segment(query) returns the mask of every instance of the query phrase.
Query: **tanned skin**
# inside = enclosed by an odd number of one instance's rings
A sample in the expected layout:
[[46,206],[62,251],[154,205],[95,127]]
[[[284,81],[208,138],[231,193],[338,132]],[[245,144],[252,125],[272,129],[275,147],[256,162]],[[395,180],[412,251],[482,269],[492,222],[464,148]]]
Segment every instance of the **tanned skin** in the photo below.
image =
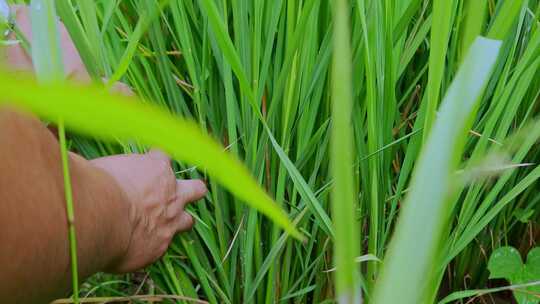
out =
[[[190,229],[194,220],[184,209],[186,204],[202,198],[207,191],[204,183],[198,180],[176,180],[170,166],[170,159],[164,154],[155,150],[145,154],[119,155],[89,161],[73,153],[68,154],[74,200],[79,276],[81,280],[97,272],[125,273],[145,267],[163,255],[175,234]],[[54,135],[37,119],[4,107],[0,107],[0,303],[47,303],[59,297],[67,296],[70,291],[71,273],[63,178],[59,144]],[[64,56],[64,63],[73,78],[84,79],[87,74],[65,30],[61,25],[62,43],[72,48]],[[7,60],[17,69],[31,69],[31,60],[19,46],[8,49]],[[17,7],[18,26],[30,36],[27,8]]]

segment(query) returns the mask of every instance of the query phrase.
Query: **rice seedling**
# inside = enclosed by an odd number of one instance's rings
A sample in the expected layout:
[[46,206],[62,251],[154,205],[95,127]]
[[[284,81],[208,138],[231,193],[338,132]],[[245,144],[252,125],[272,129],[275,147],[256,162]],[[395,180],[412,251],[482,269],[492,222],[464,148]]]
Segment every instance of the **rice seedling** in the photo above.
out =
[[[28,79],[12,83],[4,72],[0,76],[0,87],[7,97],[46,119],[64,118],[69,133],[69,146],[87,158],[144,151],[149,145],[161,147],[172,154],[177,177],[208,178],[209,195],[190,210],[198,220],[192,232],[177,235],[165,257],[141,273],[121,276],[98,274],[82,285],[80,296],[89,298],[170,295],[164,302],[183,303],[193,298],[213,303],[435,303],[510,300],[512,296],[499,291],[530,288],[539,279],[502,281],[490,279],[489,256],[499,247],[514,246],[524,259],[540,236],[539,156],[540,33],[539,0],[377,0],[333,1],[297,0],[252,1],[56,0],[57,13],[67,27],[95,84],[106,88],[82,89],[63,84],[36,85]],[[103,92],[118,79],[130,85],[143,102],[127,104]],[[68,98],[76,96],[81,102],[74,103]]]
[[[64,79],[64,71],[58,27],[54,2],[46,2],[39,0],[33,0],[30,5],[30,9],[32,24],[32,32],[35,33],[32,37],[32,59],[36,75],[38,79],[41,83],[60,81]],[[77,244],[76,237],[73,199],[66,141],[65,127],[62,118],[57,120],[60,145],[61,157],[64,181],[64,187],[66,207],[66,212],[69,228],[69,238],[71,265],[72,287],[74,300],[78,302],[79,285],[77,255]]]

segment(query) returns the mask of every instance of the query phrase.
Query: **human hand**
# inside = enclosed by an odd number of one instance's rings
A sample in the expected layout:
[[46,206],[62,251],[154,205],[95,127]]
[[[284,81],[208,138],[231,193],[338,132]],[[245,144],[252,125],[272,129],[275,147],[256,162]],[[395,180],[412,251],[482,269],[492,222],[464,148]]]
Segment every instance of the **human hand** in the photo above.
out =
[[[194,220],[185,210],[185,204],[202,198],[207,191],[205,184],[199,180],[176,180],[170,165],[170,160],[166,155],[159,151],[154,150],[144,154],[119,155],[94,159],[91,163],[111,175],[117,182],[129,201],[129,216],[131,225],[128,229],[130,240],[126,251],[119,261],[115,261],[107,271],[117,273],[123,273],[133,271],[144,267],[158,259],[164,254],[175,234],[190,229],[193,225]],[[120,230],[126,227],[119,227]]]
[[[91,79],[75,45],[68,32],[65,26],[62,22],[58,21],[58,28],[60,39],[60,47],[62,51],[62,56],[65,75],[69,79],[84,83],[89,83]],[[6,47],[6,61],[13,70],[18,71],[33,71],[33,65],[31,55],[26,53],[21,44],[14,44]],[[30,14],[28,5],[10,5],[12,11],[15,17],[15,22],[17,26],[26,39],[31,41],[32,37]],[[128,96],[134,96],[132,89],[126,84],[121,82],[115,82],[111,88],[111,92],[119,93]],[[15,40],[14,33],[11,33],[11,39]],[[101,79],[106,82],[106,78]]]
[[[83,82],[89,82],[90,78],[75,46],[68,32],[63,23],[59,22],[58,26],[60,38],[60,46],[62,50],[63,63],[66,75],[70,78]],[[32,71],[33,67],[31,55],[26,53],[21,44],[15,44],[6,48],[7,61],[12,69],[20,71]],[[15,23],[27,40],[31,41],[32,37],[30,11],[28,5],[10,5],[15,19]],[[13,35],[11,38],[16,39]]]

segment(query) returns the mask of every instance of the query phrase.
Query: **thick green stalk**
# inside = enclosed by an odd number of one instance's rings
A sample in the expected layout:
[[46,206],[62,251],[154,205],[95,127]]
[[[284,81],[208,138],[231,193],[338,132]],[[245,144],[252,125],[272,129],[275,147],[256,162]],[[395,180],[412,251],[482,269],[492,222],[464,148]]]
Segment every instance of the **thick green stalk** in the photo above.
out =
[[355,220],[356,206],[353,172],[353,152],[351,119],[352,97],[350,35],[349,28],[348,5],[346,0],[337,0],[334,6],[334,48],[332,70],[332,116],[331,155],[330,164],[334,185],[332,189],[332,216],[335,229],[334,252],[336,294],[339,303],[358,303],[361,299],[359,283],[359,274],[355,259],[359,254],[359,223]]
[[66,208],[68,227],[71,262],[72,288],[74,303],[79,303],[79,285],[78,270],[77,249],[77,245],[75,225],[75,217],[73,203],[73,199],[71,182],[71,178],[69,170],[69,161],[64,124],[62,120],[58,120],[58,134],[60,142],[62,164],[64,180],[64,184],[66,204]]
[[374,304],[402,303],[406,304],[429,303],[434,300],[430,298],[438,287],[438,269],[433,268],[439,255],[452,208],[449,202],[456,184],[453,174],[462,155],[467,125],[486,84],[499,52],[501,42],[480,38],[472,46],[468,55],[445,97],[431,135],[429,136],[414,172],[409,194],[406,199],[384,262],[384,267],[377,282],[374,298]]
[[[41,83],[46,83],[60,81],[64,80],[64,70],[62,58],[62,51],[60,47],[60,38],[54,1],[38,0],[33,0],[30,7],[32,32],[32,57],[37,77]],[[68,156],[64,125],[63,121],[59,118],[58,126],[64,186],[68,232],[71,262],[71,275],[73,298],[75,303],[79,303],[79,289],[76,236],[74,211],[71,181],[69,170]]]

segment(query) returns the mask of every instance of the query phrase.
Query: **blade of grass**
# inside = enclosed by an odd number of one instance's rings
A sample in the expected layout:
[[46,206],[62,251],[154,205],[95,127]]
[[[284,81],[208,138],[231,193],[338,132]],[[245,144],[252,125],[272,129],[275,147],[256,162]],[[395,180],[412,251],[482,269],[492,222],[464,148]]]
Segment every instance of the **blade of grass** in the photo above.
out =
[[469,48],[472,44],[478,35],[482,34],[484,23],[485,25],[485,18],[487,14],[487,0],[468,0],[467,3],[467,13],[464,28],[464,30],[461,47],[462,56],[465,56]]
[[58,14],[67,29],[72,40],[77,49],[82,60],[83,61],[88,72],[94,81],[100,80],[100,72],[96,54],[94,53],[89,40],[69,0],[58,0],[55,2]]
[[[205,168],[207,172],[228,189],[253,207],[271,218],[295,238],[303,239],[302,235],[292,225],[284,212],[278,208],[272,200],[260,187],[241,164],[207,136],[203,135],[195,124],[181,119],[176,119],[153,106],[134,102],[121,96],[111,96],[105,91],[97,89],[77,87],[61,84],[52,84],[45,87],[37,87],[31,80],[21,77],[13,84],[13,75],[0,72],[0,89],[8,91],[5,97],[21,107],[31,111],[45,118],[62,118],[67,126],[75,131],[99,137],[106,140],[136,138],[147,144],[161,148],[175,158]],[[198,148],[196,149],[185,149],[184,142]],[[75,98],[78,102],[72,103]]]
[[253,111],[262,124],[276,152],[286,168],[298,190],[302,196],[309,204],[311,210],[327,233],[333,235],[331,223],[330,219],[303,178],[285,152],[274,137],[270,128],[263,117],[250,86],[247,75],[242,66],[241,61],[227,32],[226,27],[219,15],[216,5],[212,1],[206,0],[202,0],[201,2],[208,16],[211,27],[216,34],[216,38],[224,55],[227,59],[239,82],[242,91],[251,105]]
[[431,40],[429,60],[429,69],[427,89],[427,106],[423,128],[423,141],[425,142],[430,132],[430,129],[436,116],[436,112],[439,102],[441,87],[444,75],[445,61],[451,29],[455,0],[434,0],[433,5],[433,15],[431,33]]
[[472,46],[461,68],[449,89],[441,107],[438,118],[422,152],[413,176],[409,193],[406,199],[385,259],[383,269],[375,289],[374,300],[375,304],[398,303],[412,304],[433,300],[424,298],[438,285],[433,286],[435,271],[432,267],[440,249],[441,241],[452,207],[446,203],[451,194],[453,181],[451,177],[460,159],[464,143],[463,135],[466,131],[465,126],[486,84],[497,57],[500,46],[500,42],[479,37]]
[[351,124],[352,94],[351,70],[350,65],[351,59],[348,8],[347,1],[341,0],[335,2],[334,13],[334,45],[332,71],[332,115],[330,172],[335,182],[332,191],[332,215],[335,231],[334,249],[335,253],[334,257],[336,290],[336,295],[339,303],[361,303],[359,280],[359,273],[355,259],[359,254],[359,226],[355,218],[356,206],[353,170],[353,145],[352,141],[353,135]]
[[127,70],[130,63],[137,49],[139,42],[143,35],[149,27],[152,20],[158,16],[159,12],[168,4],[169,0],[160,0],[159,5],[152,3],[148,2],[146,9],[141,16],[133,32],[133,34],[130,38],[127,46],[113,75],[109,79],[107,83],[107,88],[109,88],[115,83],[120,80]]
[[[38,80],[42,83],[48,83],[62,81],[64,78],[64,68],[62,58],[62,51],[60,47],[60,35],[59,35],[55,4],[53,1],[37,0],[32,0],[30,8],[32,35],[32,60]],[[64,123],[61,117],[49,117],[58,121],[58,126],[61,157],[67,220],[70,255],[72,290],[74,303],[79,303],[79,287],[76,232],[72,190]]]
[[526,283],[494,288],[484,289],[466,290],[454,292],[441,300],[437,304],[445,304],[453,302],[459,300],[472,297],[478,297],[487,294],[495,293],[508,290],[517,290],[528,287],[536,286],[540,285],[540,281],[536,281],[534,282]]
[[528,1],[522,0],[504,0],[501,4],[496,16],[488,32],[487,37],[493,39],[504,39],[510,29],[515,23],[517,17],[523,6]]

